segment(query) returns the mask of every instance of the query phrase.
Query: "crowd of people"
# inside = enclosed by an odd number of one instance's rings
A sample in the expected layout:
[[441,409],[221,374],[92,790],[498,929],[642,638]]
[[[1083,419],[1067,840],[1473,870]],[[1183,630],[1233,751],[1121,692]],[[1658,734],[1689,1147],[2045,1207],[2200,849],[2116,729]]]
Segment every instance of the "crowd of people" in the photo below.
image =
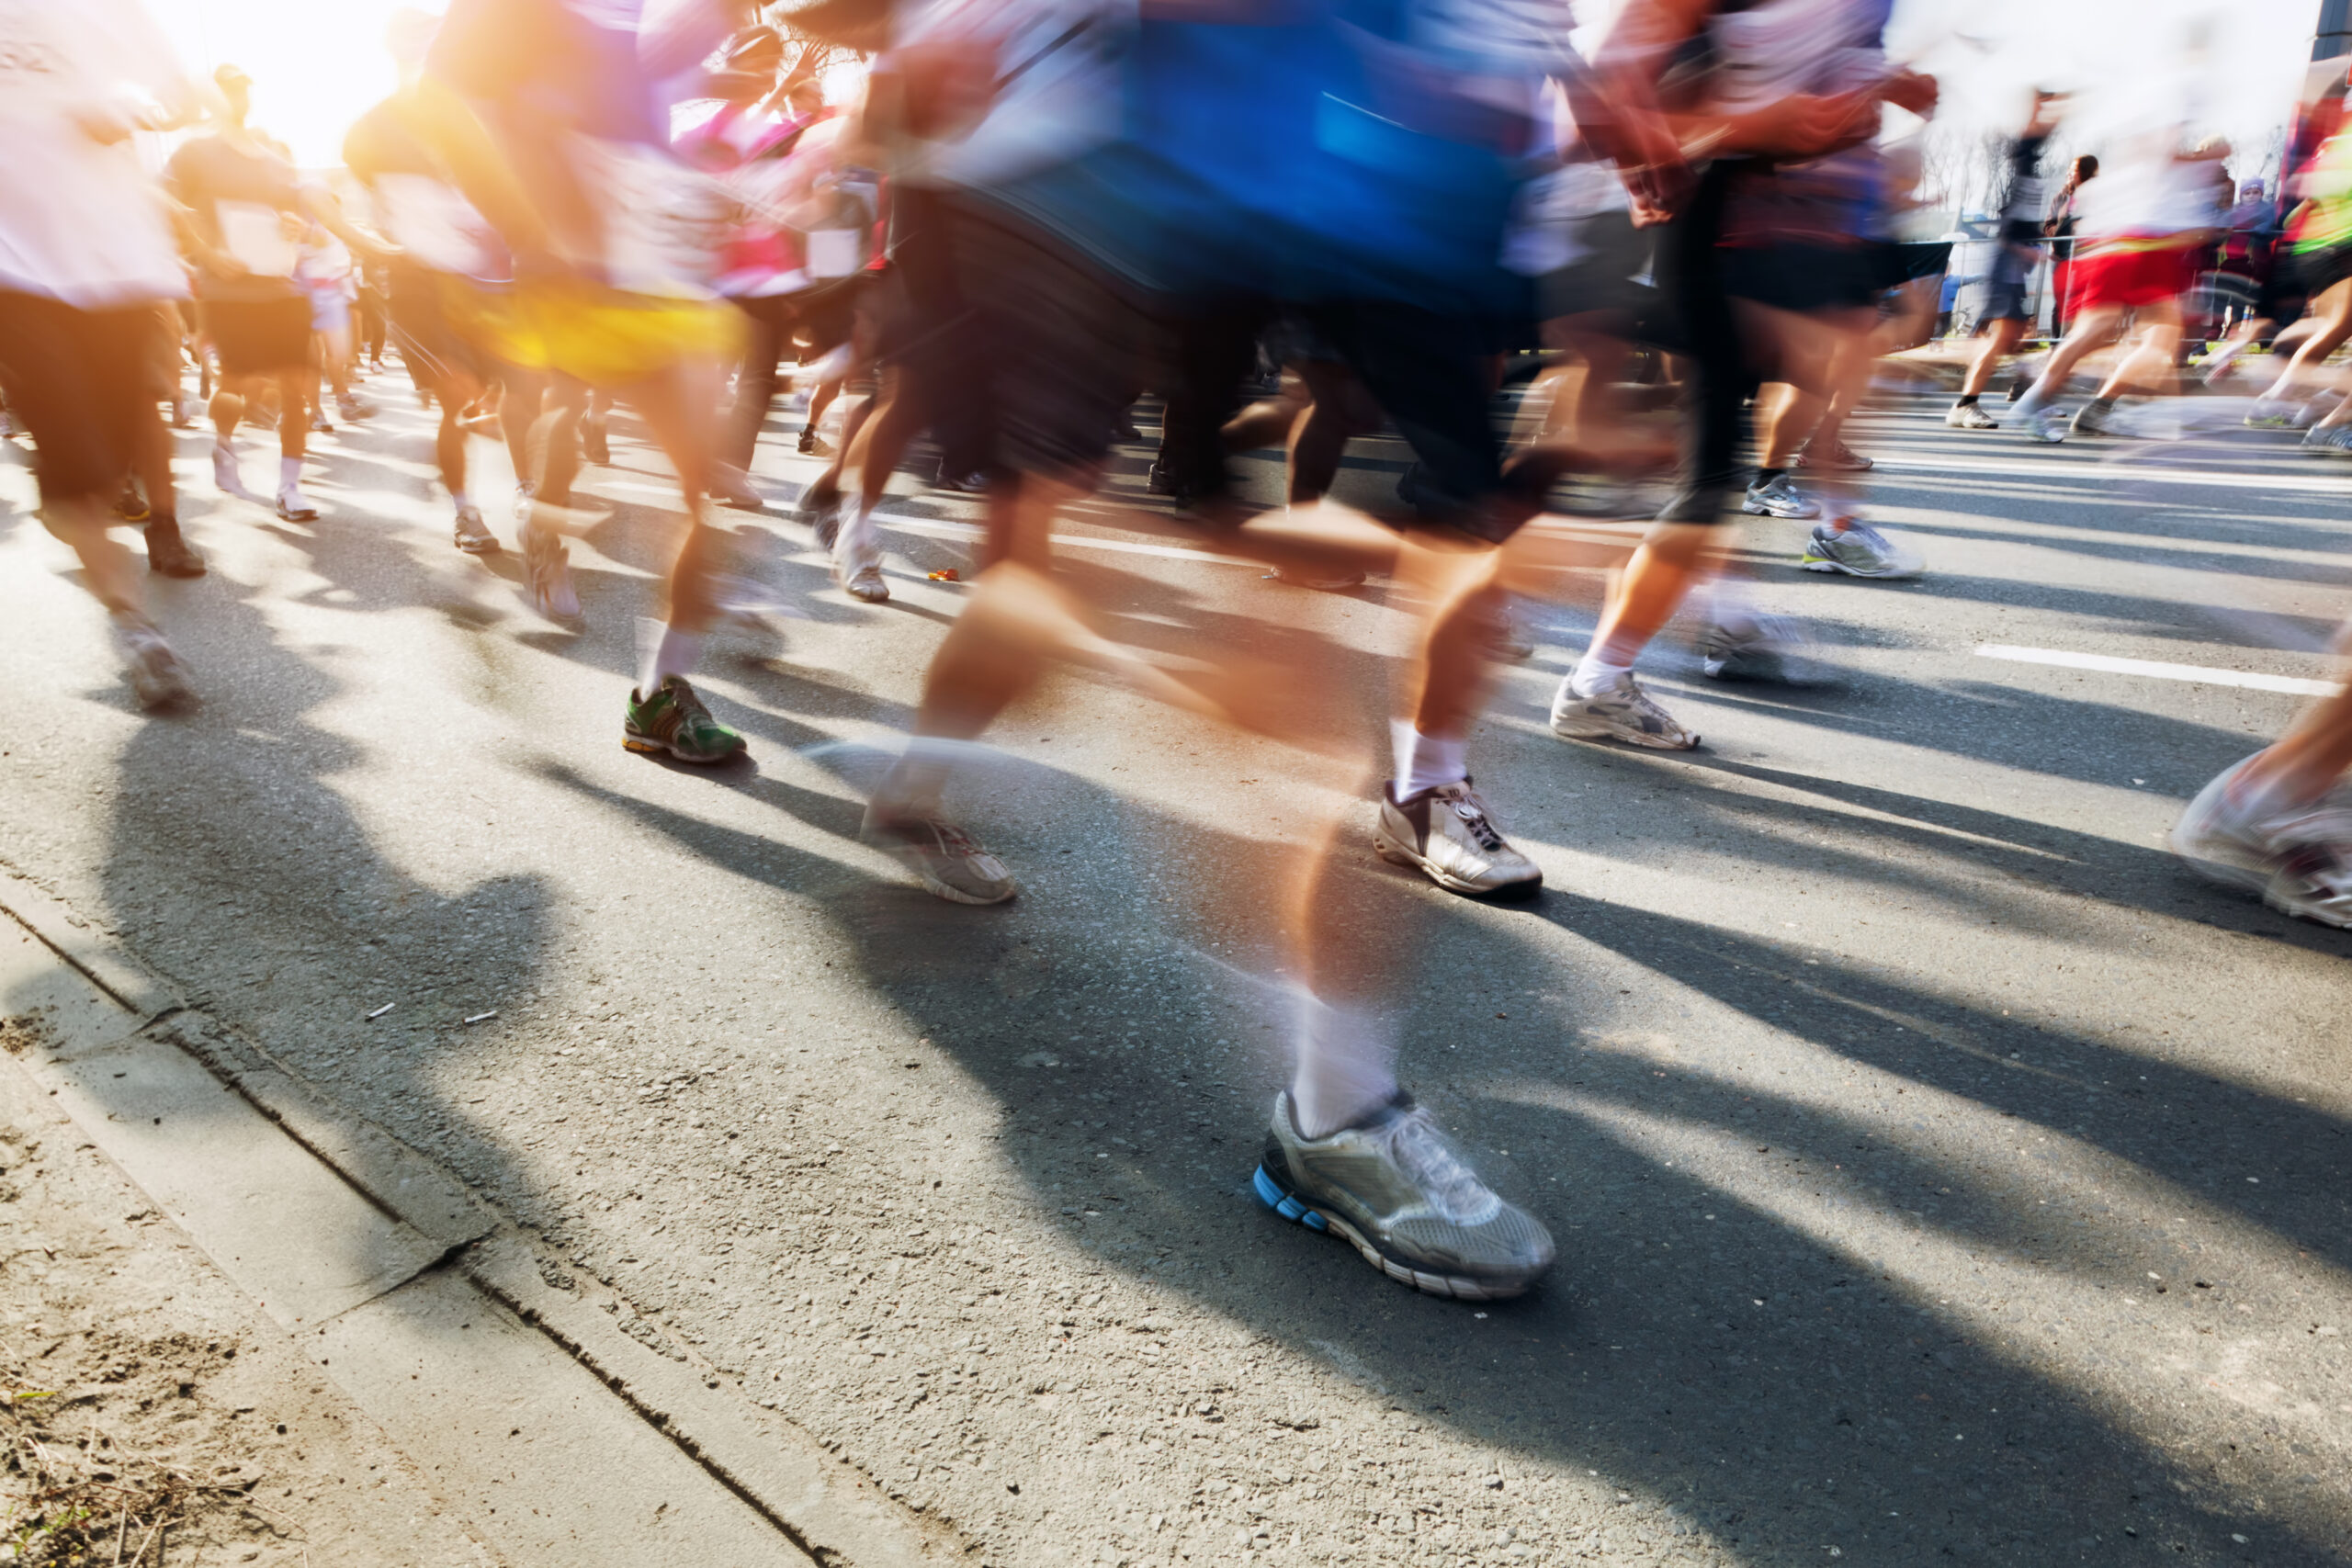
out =
[[[0,62],[0,378],[34,448],[44,523],[77,552],[148,707],[192,703],[194,680],[150,615],[136,558],[110,531],[141,521],[152,572],[204,571],[178,526],[167,421],[189,422],[183,377],[199,376],[218,490],[305,525],[307,434],[370,411],[350,385],[356,355],[390,353],[440,414],[433,452],[458,551],[516,551],[535,612],[577,622],[567,542],[585,523],[572,487],[625,408],[668,459],[679,485],[677,550],[620,724],[625,747],[717,765],[746,749],[691,682],[707,636],[750,598],[725,511],[769,504],[753,459],[780,389],[807,395],[797,452],[828,463],[791,501],[854,599],[889,598],[876,508],[914,441],[930,433],[941,488],[976,496],[987,520],[978,572],[933,656],[906,745],[869,801],[863,829],[942,899],[983,906],[1015,897],[1016,876],[944,804],[975,741],[1059,660],[1083,660],[1167,702],[1295,743],[1297,703],[1340,678],[1305,651],[1277,672],[1209,648],[1178,670],[1123,644],[1054,565],[1055,519],[1095,491],[1145,393],[1162,412],[1150,489],[1171,504],[1127,520],[1325,590],[1387,575],[1421,607],[1392,704],[1393,758],[1369,847],[1454,894],[1507,898],[1541,885],[1475,787],[1466,750],[1497,660],[1512,653],[1511,595],[1556,589],[1564,568],[1614,568],[1595,633],[1550,706],[1564,739],[1682,751],[1701,739],[1644,690],[1635,666],[1676,615],[1693,611],[1710,677],[1803,679],[1804,632],[1750,602],[1730,540],[1742,514],[1809,522],[1803,567],[1871,580],[1917,575],[1923,562],[1859,508],[1863,457],[1840,434],[1923,279],[1896,234],[1906,186],[1881,136],[1890,115],[1932,116],[1938,82],[1887,57],[1888,0],[1628,0],[1583,54],[1570,0],[1306,0],[1250,7],[1187,0],[817,0],[789,8],[734,0],[452,0],[445,16],[401,13],[388,36],[401,86],[351,123],[334,178],[303,173],[250,121],[252,83],[232,67],[187,81],[135,0],[32,0]],[[1341,878],[1358,852],[1338,823],[1292,853],[1285,876],[1294,1064],[1253,1180],[1265,1202],[1419,1290],[1477,1301],[1524,1291],[1554,1258],[1544,1226],[1490,1190],[1396,1078],[1398,953],[1368,955]],[[2168,122],[2132,128],[2046,200],[2041,161],[2062,104],[2041,94],[2015,141],[1983,339],[1949,423],[1994,429],[1980,399],[2028,334],[2028,286],[2056,222],[2069,225],[2071,324],[2010,418],[2043,441],[2099,433],[2119,396],[2171,390],[2221,149]],[[2180,852],[2295,914],[2350,925],[2352,700],[2337,695],[2202,793],[2180,825]],[[2300,289],[2313,321],[2256,418],[2352,425],[2327,357],[2352,330],[2352,185],[2331,125],[2297,156],[2292,198],[2236,344],[2270,341]],[[1673,491],[1635,544],[1555,524],[1551,502],[1566,478],[1614,497],[1669,475]],[[1386,428],[1414,454],[1392,512],[1374,517],[1330,495],[1345,443]],[[474,434],[503,439],[520,481],[510,518],[484,511],[467,463]],[[1284,505],[1248,504],[1227,459],[1272,444],[1285,448]],[[2071,420],[2055,409],[2082,357],[2129,333],[2129,349]],[[277,481],[255,496],[235,439],[247,424],[277,430]],[[1541,345],[1545,367],[1508,429],[1498,395],[1515,353]],[[1634,405],[1659,388],[1679,400],[1671,442]],[[828,101],[831,59],[862,62],[851,102]],[[141,132],[178,137],[158,180],[138,154]]]

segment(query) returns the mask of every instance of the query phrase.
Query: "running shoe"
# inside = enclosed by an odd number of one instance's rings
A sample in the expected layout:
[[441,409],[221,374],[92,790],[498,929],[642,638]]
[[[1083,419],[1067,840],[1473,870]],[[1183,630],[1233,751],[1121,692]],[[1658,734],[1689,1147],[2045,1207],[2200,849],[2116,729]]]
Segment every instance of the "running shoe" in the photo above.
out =
[[1000,904],[1014,897],[1018,886],[1005,865],[960,827],[935,816],[891,811],[877,802],[868,807],[861,832],[865,841],[889,852],[909,867],[928,891],[944,900],[976,906]]
[[796,518],[808,526],[819,547],[831,551],[837,541],[843,499],[838,491],[820,497],[813,487],[804,491],[796,507]]
[[1923,561],[1914,553],[1904,549],[1878,529],[1857,519],[1827,519],[1814,527],[1799,564],[1806,570],[1827,573],[1839,572],[1865,579],[1897,579],[1917,577],[1923,570]]
[[582,419],[579,426],[579,436],[582,458],[587,463],[598,466],[609,466],[612,461],[605,422],[601,419]]
[[1362,1122],[1316,1140],[1299,1132],[1288,1092],[1279,1094],[1253,1189],[1261,1200],[1286,1220],[1346,1239],[1371,1264],[1395,1280],[1432,1295],[1472,1301],[1505,1299],[1521,1294],[1549,1268],[1555,1255],[1555,1243],[1540,1221],[1495,1194],[1459,1155],[1426,1110],[1402,1091]]
[[309,423],[309,430],[313,434],[335,434],[335,426],[322,411],[313,414]]
[[886,603],[891,595],[882,572],[883,553],[877,528],[869,515],[840,528],[832,548],[836,578],[847,593],[865,604]]
[[1874,467],[1874,459],[1855,453],[1839,440],[1833,438],[1825,451],[1817,451],[1809,440],[1795,455],[1793,468],[1819,471],[1849,472],[1868,471]]
[[141,707],[152,713],[191,705],[197,697],[188,669],[152,624],[142,621],[115,621],[114,637],[125,663],[125,672]]
[[113,514],[120,522],[136,525],[144,524],[151,515],[151,509],[136,480],[126,479],[113,507]]
[[831,445],[823,440],[813,427],[804,427],[797,440],[797,446],[800,455],[813,457],[830,457],[834,455],[834,449]]
[[1801,492],[1784,472],[1765,482],[1754,483],[1747,487],[1742,511],[1747,514],[1769,515],[1786,519],[1805,520],[1819,517],[1822,509],[1818,501]]
[[2062,444],[2066,438],[2070,429],[2067,417],[2061,410],[2046,405],[2024,412],[2021,417],[2026,434],[2033,439],[2047,444]]
[[679,761],[702,765],[722,763],[746,750],[741,734],[718,722],[684,676],[668,675],[649,699],[632,688],[625,712],[623,745],[628,750],[649,754],[664,752]]
[[371,417],[379,411],[374,403],[356,394],[345,394],[337,398],[337,408],[340,415],[346,423],[359,423]]
[[211,454],[216,487],[223,493],[242,499],[254,499],[243,481],[233,452],[226,446],[216,442]]
[[2295,418],[2298,409],[2283,401],[2263,397],[2256,399],[2244,418],[2244,423],[2247,427],[2260,429],[2289,429],[2296,427]]
[[557,533],[532,521],[526,505],[518,529],[526,592],[535,610],[546,618],[563,624],[579,620],[582,611],[568,568],[568,548]]
[[723,504],[749,511],[764,511],[765,501],[751,484],[745,471],[731,465],[714,465],[710,483],[710,493],[713,499]]
[[1947,413],[1944,422],[1949,427],[1970,430],[1991,430],[1999,428],[1999,423],[1977,404],[1954,404]]
[[192,579],[205,576],[207,570],[205,562],[186,542],[174,517],[154,517],[144,526],[150,573],[181,579]]
[[2318,424],[2307,431],[2298,448],[2322,456],[2352,454],[2352,424],[2329,425]]
[[1393,783],[1385,788],[1372,846],[1385,862],[1419,871],[1446,890],[1474,897],[1529,896],[1542,887],[1541,869],[1503,839],[1468,777],[1460,781],[1397,799]]
[[933,488],[951,493],[979,495],[986,493],[989,482],[985,469],[976,469],[961,475],[952,475],[943,469],[934,480]]
[[2114,404],[2093,399],[2077,410],[2069,425],[2069,434],[2076,436],[2097,436],[2113,434],[2109,421],[2114,412]]
[[1609,688],[1589,698],[1576,694],[1573,676],[1565,678],[1554,700],[1549,719],[1553,731],[1563,739],[1615,741],[1646,749],[1685,750],[1697,749],[1701,737],[1685,729],[1645,693],[1630,671],[1617,677]]
[[497,537],[488,527],[479,508],[469,504],[457,509],[453,526],[455,546],[458,549],[469,555],[485,556],[500,553],[502,547]]
[[1695,643],[1705,676],[1719,680],[1745,680],[1798,685],[1814,683],[1820,676],[1809,654],[1812,644],[1799,621],[1785,615],[1759,613],[1740,615],[1711,622],[1701,632]]
[[2340,784],[2316,803],[2262,817],[2235,797],[2235,786],[2251,757],[2221,773],[2190,803],[2171,835],[2170,847],[2208,880],[2259,894],[2268,905],[2288,915],[2341,928],[2352,928],[2352,788]]
[[277,491],[275,502],[276,514],[282,520],[294,523],[305,523],[317,520],[320,513],[302,493],[298,485],[284,485]]

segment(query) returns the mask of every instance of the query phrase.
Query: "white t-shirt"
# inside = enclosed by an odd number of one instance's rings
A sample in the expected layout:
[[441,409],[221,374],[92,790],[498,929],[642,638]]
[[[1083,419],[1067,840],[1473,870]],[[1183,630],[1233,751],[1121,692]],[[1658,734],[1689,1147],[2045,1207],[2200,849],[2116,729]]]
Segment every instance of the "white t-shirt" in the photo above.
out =
[[188,290],[159,197],[129,137],[107,145],[94,139],[76,119],[76,111],[116,112],[141,99],[171,102],[185,91],[184,79],[171,52],[137,0],[0,0],[0,289],[45,296],[82,309],[101,309],[187,296]]

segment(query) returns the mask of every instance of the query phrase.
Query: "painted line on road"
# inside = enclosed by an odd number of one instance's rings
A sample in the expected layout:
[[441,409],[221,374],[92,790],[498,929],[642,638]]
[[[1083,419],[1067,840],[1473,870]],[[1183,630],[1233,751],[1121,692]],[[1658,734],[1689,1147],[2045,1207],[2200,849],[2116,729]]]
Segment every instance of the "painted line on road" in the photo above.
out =
[[2136,463],[2056,458],[2037,462],[2007,462],[1940,457],[1933,460],[1897,456],[1878,457],[1876,469],[1925,475],[1996,474],[2032,479],[2096,479],[2160,481],[2252,490],[2341,495],[2345,489],[2345,470],[2338,468],[2306,479],[2265,472],[2143,466]]
[[[1265,563],[1185,547],[1145,544],[1080,536],[1053,535],[1049,541],[1057,546],[1099,549],[1117,553],[1136,554],[1204,563],[1263,569]],[[978,540],[986,535],[980,525],[945,521],[918,520],[877,513],[875,521],[888,530],[956,539]]]
[[1979,645],[1973,651],[1979,656],[2012,661],[2306,695],[2331,696],[2341,689],[2341,683],[2159,661],[2003,645]]

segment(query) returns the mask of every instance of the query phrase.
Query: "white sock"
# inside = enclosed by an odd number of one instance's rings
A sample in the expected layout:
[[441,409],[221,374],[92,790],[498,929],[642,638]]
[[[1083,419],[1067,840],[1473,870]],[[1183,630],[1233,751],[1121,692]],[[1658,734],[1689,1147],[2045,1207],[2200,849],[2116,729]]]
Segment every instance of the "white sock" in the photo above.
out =
[[1749,582],[1744,578],[1728,577],[1713,580],[1700,590],[1701,608],[1706,621],[1718,626],[1736,627],[1751,623],[1755,616]]
[[690,674],[697,663],[704,638],[701,634],[687,633],[663,625],[652,631],[655,624],[640,619],[639,631],[642,678],[639,689],[641,697],[651,697],[667,676]]
[[1579,697],[1590,698],[1614,683],[1618,677],[1631,673],[1633,663],[1615,664],[1603,658],[1597,643],[1580,660],[1569,678],[1569,688]]
[[455,508],[461,511],[472,505],[468,492],[461,489],[452,489],[449,493]]
[[298,491],[304,458],[297,457],[281,457],[279,490],[281,493]]
[[895,763],[876,792],[876,801],[894,810],[916,816],[936,816],[954,759],[965,743],[938,738],[911,736],[899,760]]
[[1466,739],[1432,737],[1420,733],[1408,719],[1392,719],[1392,739],[1396,767],[1394,790],[1399,801],[1424,791],[1466,779]]
[[1308,1139],[1323,1138],[1357,1122],[1395,1097],[1398,1087],[1393,1072],[1398,1048],[1394,1029],[1369,1012],[1330,1008],[1303,987],[1296,991],[1294,1042],[1295,1063],[1290,1093],[1297,1129]]

